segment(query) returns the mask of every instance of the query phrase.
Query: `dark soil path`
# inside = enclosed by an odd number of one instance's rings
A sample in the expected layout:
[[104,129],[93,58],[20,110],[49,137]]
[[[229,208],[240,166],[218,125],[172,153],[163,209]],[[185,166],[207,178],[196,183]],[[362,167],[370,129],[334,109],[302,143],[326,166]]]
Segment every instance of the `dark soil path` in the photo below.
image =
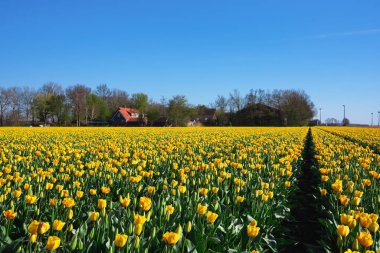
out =
[[279,251],[284,253],[289,252],[301,252],[305,253],[310,252],[324,252],[322,240],[323,238],[323,227],[319,221],[324,215],[321,209],[321,201],[319,188],[320,178],[319,172],[316,166],[314,158],[314,145],[312,137],[311,129],[309,129],[305,142],[305,146],[302,154],[301,169],[297,176],[297,188],[290,200],[291,217],[283,222],[281,229],[283,234],[280,238],[281,243]]

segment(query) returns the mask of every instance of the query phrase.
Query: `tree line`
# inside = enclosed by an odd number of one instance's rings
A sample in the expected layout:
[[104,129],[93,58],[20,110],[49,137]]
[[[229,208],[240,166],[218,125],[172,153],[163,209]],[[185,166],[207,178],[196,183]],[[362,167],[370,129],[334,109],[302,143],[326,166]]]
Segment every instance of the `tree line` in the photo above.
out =
[[[160,118],[165,117],[175,126],[185,125],[190,118],[198,113],[199,109],[208,107],[204,105],[191,105],[184,95],[176,95],[169,99],[163,97],[159,102],[149,98],[147,94],[141,93],[129,94],[126,90],[112,89],[106,84],[100,84],[94,89],[82,84],[71,86],[65,89],[60,85],[54,82],[49,82],[36,89],[29,87],[0,87],[0,125],[31,125],[46,124],[62,126],[71,126],[92,125],[96,122],[108,122],[116,110],[121,106],[130,107],[138,109],[141,115],[148,115],[148,126]],[[215,125],[231,125],[235,122],[239,122],[239,111],[256,104],[263,104],[280,110],[286,119],[286,125],[305,125],[315,115],[315,108],[309,97],[304,91],[294,90],[281,90],[265,91],[261,89],[253,90],[242,96],[238,90],[231,91],[228,96],[220,95],[208,106],[216,109],[216,118]]]

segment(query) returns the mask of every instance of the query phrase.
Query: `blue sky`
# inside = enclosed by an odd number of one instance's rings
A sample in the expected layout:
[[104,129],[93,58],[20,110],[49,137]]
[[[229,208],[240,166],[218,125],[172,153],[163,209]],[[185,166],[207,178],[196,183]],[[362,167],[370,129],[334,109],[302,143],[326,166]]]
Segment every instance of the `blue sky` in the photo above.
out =
[[169,0],[112,1],[98,0],[85,1],[57,0],[36,1],[0,0],[0,86],[29,86],[38,87],[49,81],[56,81],[66,87],[80,82],[94,88],[101,83],[106,83],[111,87],[125,89],[130,93],[144,92],[157,101],[163,96],[168,97],[178,94],[186,95],[192,104],[210,104],[219,94],[225,95],[237,88],[243,95],[251,89],[304,89],[318,108],[322,106],[322,120],[332,116],[341,120],[343,116],[342,104],[346,104],[346,116],[354,123],[370,123],[371,111],[377,123],[377,112],[380,108],[380,1],[375,0],[357,1],[349,0],[279,1],[231,0],[193,0],[189,1]]

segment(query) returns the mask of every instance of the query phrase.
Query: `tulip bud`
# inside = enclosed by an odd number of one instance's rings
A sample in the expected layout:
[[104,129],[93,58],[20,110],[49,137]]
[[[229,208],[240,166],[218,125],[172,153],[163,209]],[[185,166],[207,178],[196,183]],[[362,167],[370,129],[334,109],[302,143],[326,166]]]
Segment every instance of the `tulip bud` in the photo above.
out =
[[337,244],[339,248],[342,247],[343,243],[343,241],[342,236],[338,236]]
[[359,249],[359,244],[358,239],[355,239],[352,245],[352,249],[355,251],[358,251]]
[[72,232],[73,229],[73,225],[71,223],[69,227],[69,232]]
[[78,237],[79,236],[75,235],[73,240],[70,246],[72,252],[73,251],[75,250],[77,245]]
[[217,211],[219,207],[219,203],[217,202],[216,202],[214,207],[214,211]]
[[369,230],[374,233],[378,231],[379,227],[378,223],[376,222],[372,222],[369,227]]
[[175,232],[180,236],[181,239],[183,232],[182,226],[179,224]]
[[154,226],[151,232],[151,238],[154,238],[156,234],[156,229]]
[[147,217],[145,218],[147,218],[147,222],[149,222],[152,214],[152,210],[151,210],[147,213]]
[[37,235],[36,234],[32,234],[29,239],[29,240],[31,243],[35,243],[37,239]]
[[95,232],[95,228],[92,228],[90,232],[89,237],[91,240],[94,236]]
[[140,247],[140,240],[138,236],[135,236],[134,244],[134,248],[137,249]]
[[83,251],[84,245],[83,241],[79,238],[78,244],[78,248],[81,252],[82,249]]
[[133,227],[131,222],[128,227],[128,234],[132,234],[133,230]]
[[185,227],[185,229],[186,233],[190,233],[192,228],[192,224],[191,221],[188,221]]

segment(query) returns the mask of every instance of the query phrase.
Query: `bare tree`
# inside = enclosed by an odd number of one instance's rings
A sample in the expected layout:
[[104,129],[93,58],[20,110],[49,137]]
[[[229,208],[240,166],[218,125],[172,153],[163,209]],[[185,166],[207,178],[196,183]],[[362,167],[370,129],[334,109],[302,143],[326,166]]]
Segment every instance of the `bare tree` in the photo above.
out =
[[21,106],[22,110],[24,113],[26,121],[29,121],[31,118],[34,122],[33,112],[32,111],[33,107],[33,103],[34,97],[36,96],[36,92],[33,89],[28,87],[24,87],[21,92]]
[[218,96],[214,103],[216,108],[220,110],[222,112],[226,112],[226,110],[228,106],[228,99],[227,99],[223,96],[222,95],[218,95]]
[[233,92],[229,94],[229,101],[230,107],[232,111],[240,111],[238,110],[242,109],[243,103],[243,99],[240,93],[236,88]]
[[109,104],[110,111],[115,111],[118,107],[123,106],[130,106],[131,104],[130,99],[129,101],[129,96],[127,92],[119,89],[113,89],[112,92],[110,99]]
[[256,92],[258,91],[254,91],[252,88],[246,96],[245,95],[244,107],[251,106],[249,105],[254,105],[256,102]]
[[10,109],[9,116],[10,124],[15,125],[19,125],[21,110],[21,95],[22,97],[21,89],[18,87],[11,87],[10,89],[9,87],[10,95],[9,102],[10,100]]
[[108,88],[107,84],[101,84],[96,87],[96,91],[95,94],[100,97],[103,101],[107,102],[110,97],[111,97],[112,93],[110,89]]
[[89,88],[84,85],[78,84],[74,86],[67,88],[66,93],[69,100],[70,100],[72,109],[76,119],[77,126],[80,126],[80,122],[83,117],[84,116],[87,122],[87,96],[88,96],[90,92],[90,88]]
[[0,87],[0,123],[2,127],[4,124],[4,118],[6,111],[10,105],[11,101],[10,99],[11,97],[11,90],[7,88],[4,88]]

